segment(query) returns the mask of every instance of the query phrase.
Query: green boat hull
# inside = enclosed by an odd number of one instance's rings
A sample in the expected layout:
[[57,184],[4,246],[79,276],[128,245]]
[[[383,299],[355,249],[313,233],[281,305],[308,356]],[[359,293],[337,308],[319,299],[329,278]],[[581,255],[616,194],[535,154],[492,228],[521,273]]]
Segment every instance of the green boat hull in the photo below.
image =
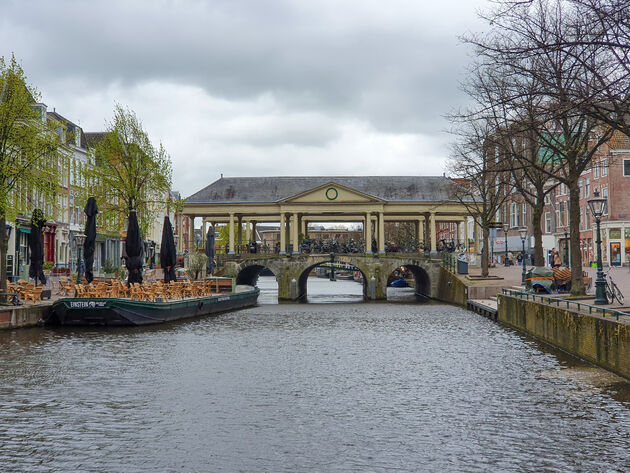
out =
[[116,298],[65,298],[57,300],[53,305],[51,314],[46,323],[51,324],[69,326],[136,326],[162,323],[239,309],[255,305],[259,294],[259,288],[248,291],[196,298],[192,298],[165,302],[150,302]]

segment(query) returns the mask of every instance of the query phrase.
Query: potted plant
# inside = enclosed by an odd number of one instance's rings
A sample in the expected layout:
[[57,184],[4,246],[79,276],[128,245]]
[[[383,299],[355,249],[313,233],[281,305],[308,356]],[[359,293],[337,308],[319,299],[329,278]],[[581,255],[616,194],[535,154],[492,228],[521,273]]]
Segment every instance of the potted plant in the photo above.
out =
[[46,276],[50,276],[51,272],[51,271],[54,267],[54,263],[49,261],[47,261],[43,263],[42,267],[43,271]]

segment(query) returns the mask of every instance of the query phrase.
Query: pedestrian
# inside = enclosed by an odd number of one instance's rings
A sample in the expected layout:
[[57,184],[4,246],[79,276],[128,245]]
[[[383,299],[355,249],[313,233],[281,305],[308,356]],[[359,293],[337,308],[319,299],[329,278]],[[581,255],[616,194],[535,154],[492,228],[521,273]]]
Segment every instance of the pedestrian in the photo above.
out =
[[562,264],[561,257],[558,250],[554,248],[552,250],[552,255],[553,259],[552,266],[553,268],[557,268],[561,266]]

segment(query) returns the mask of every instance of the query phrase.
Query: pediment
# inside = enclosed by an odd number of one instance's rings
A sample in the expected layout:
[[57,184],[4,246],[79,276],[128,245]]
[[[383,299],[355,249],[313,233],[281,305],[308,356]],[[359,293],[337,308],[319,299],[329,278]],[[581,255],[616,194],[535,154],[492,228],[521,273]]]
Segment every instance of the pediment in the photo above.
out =
[[284,199],[283,202],[290,203],[360,203],[383,202],[383,200],[362,192],[339,184],[332,181],[324,185],[314,188]]

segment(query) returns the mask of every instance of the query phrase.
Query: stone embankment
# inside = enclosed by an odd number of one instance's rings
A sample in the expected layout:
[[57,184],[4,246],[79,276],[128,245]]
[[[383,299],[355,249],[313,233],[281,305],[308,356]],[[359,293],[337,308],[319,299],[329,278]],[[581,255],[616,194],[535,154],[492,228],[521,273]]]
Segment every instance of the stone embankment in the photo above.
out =
[[44,319],[51,310],[52,301],[45,301],[34,305],[12,306],[0,305],[0,330],[18,328],[38,326],[42,324]]
[[[442,300],[467,308],[534,337],[540,340],[624,377],[630,380],[630,313],[624,315],[610,309],[604,313],[590,305],[543,297],[533,299],[509,290],[502,294],[502,288],[494,281],[487,281],[486,287],[480,286],[479,281],[469,282],[464,277],[442,269],[439,287]],[[505,287],[513,288],[512,284],[506,281]]]

